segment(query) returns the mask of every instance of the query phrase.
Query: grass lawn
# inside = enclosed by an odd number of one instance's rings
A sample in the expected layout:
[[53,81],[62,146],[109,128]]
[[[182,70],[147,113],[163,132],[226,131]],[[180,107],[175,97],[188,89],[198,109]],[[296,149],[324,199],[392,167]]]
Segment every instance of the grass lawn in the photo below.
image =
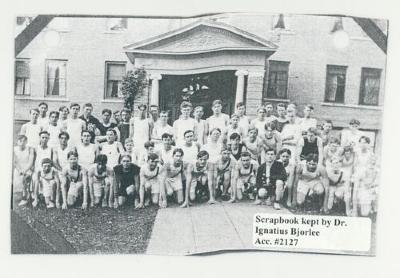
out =
[[[66,210],[40,208],[34,209],[30,207],[18,207],[14,201],[14,211],[26,222],[32,224],[38,222],[50,232],[62,237],[75,249],[76,253],[86,254],[109,253],[145,253],[157,212],[157,207],[151,207],[144,209],[136,210],[131,206],[117,209],[105,208],[94,208],[84,211],[79,208],[74,208]],[[16,195],[15,200],[20,200]]]

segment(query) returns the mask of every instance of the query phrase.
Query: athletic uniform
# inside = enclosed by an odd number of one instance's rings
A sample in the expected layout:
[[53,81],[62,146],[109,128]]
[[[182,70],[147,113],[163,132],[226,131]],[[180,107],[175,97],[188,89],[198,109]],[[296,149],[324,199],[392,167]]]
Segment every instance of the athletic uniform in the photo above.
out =
[[214,128],[218,128],[220,129],[222,134],[224,134],[227,128],[227,124],[229,121],[229,117],[227,114],[221,113],[218,117],[214,115],[210,116],[207,120],[208,125],[209,129],[209,134]]
[[242,128],[243,132],[243,135],[246,136],[248,132],[250,126],[250,122],[249,118],[245,115],[243,115],[243,116],[239,118],[239,123],[238,125]]
[[[67,200],[69,196],[77,198],[81,196],[82,195],[83,183],[83,179],[82,168],[79,164],[75,170],[74,170],[68,166],[67,166],[63,172],[68,185],[67,196]],[[76,171],[76,175],[74,175],[69,171]]]
[[39,171],[41,169],[42,165],[42,160],[46,158],[53,160],[53,149],[49,147],[48,147],[44,149],[40,146],[39,146],[35,149],[36,153],[35,168],[35,170]]
[[107,165],[112,168],[117,165],[118,165],[121,153],[122,153],[125,151],[119,147],[120,145],[115,142],[114,141],[111,145],[107,142],[103,144],[101,146],[101,154],[103,154],[107,156]]
[[181,165],[177,166],[172,162],[165,163],[166,175],[165,183],[167,194],[170,195],[175,191],[182,190],[183,188],[183,180],[184,172],[186,167],[185,163],[181,163]]
[[261,142],[259,138],[255,138],[257,139],[253,142],[249,142],[251,141],[249,139],[245,140],[244,144],[246,147],[251,156],[251,157],[254,161],[259,162],[259,159],[261,155]]
[[304,142],[304,144],[301,152],[300,157],[301,160],[305,160],[308,155],[311,154],[315,154],[319,155],[318,148],[318,137],[316,137],[313,142],[311,142],[307,139],[309,138],[303,138]]
[[245,151],[246,149],[246,148],[244,144],[240,143],[238,147],[238,149],[234,150],[233,151],[232,145],[230,148],[231,154],[233,158],[237,161],[239,161],[241,157],[241,155],[244,149]]
[[203,145],[208,142],[205,142],[204,140],[206,129],[206,120],[199,119],[201,120],[199,122],[196,120],[195,120],[196,138],[196,142],[197,142],[201,145]]
[[194,119],[193,118],[189,118],[185,120],[181,118],[178,118],[173,124],[174,133],[176,140],[176,144],[178,145],[182,145],[185,143],[184,139],[184,135],[185,131],[190,130],[194,131],[195,129],[196,123]]
[[315,128],[317,127],[317,120],[314,118],[301,118],[300,124],[300,128],[302,132],[307,132],[308,129],[312,127]]
[[67,156],[68,154],[68,153],[73,149],[68,146],[64,149],[63,150],[59,144],[58,147],[54,150],[57,152],[57,156],[59,164],[62,167],[60,168],[64,168],[68,166],[69,165]]
[[209,157],[208,161],[212,163],[216,163],[220,158],[221,151],[222,145],[219,143],[212,143],[210,142],[201,147],[201,150],[204,150],[208,152],[209,153]]
[[120,196],[127,197],[128,195],[127,188],[133,186],[134,188],[135,176],[139,176],[140,172],[140,167],[132,163],[130,163],[128,167],[127,171],[124,170],[122,165],[120,164],[114,167],[115,178],[117,187],[117,195]]
[[323,155],[325,167],[330,168],[332,163],[332,160],[336,158],[337,158],[341,159],[343,154],[343,149],[340,147],[337,148],[335,152],[333,152],[329,146],[326,146],[324,149],[324,157]]
[[300,168],[298,173],[299,177],[298,182],[297,191],[302,193],[305,195],[307,195],[309,191],[312,191],[314,187],[318,185],[322,185],[321,176],[322,176],[321,172],[318,168],[313,172],[308,171],[306,166],[301,164],[299,166]]
[[49,124],[49,120],[47,116],[43,117],[40,117],[39,115],[37,122],[41,127],[43,129],[45,129]]
[[[190,187],[190,195],[195,196],[197,197],[195,198],[200,198],[205,195],[209,196],[208,182],[208,175],[209,167],[213,167],[212,166],[208,161],[207,163],[204,167],[200,168],[198,167],[198,163],[194,163],[193,166],[191,174],[192,174],[192,179]],[[207,183],[203,185],[201,181],[203,177],[207,177]]]
[[[230,173],[229,176],[230,179],[232,176],[232,172],[235,167],[236,163],[235,159],[229,158],[229,160],[223,164],[221,159],[216,162],[215,166],[217,173],[217,180],[216,185],[217,189],[221,190],[222,193],[223,189],[223,185],[225,181],[225,175],[228,171]],[[230,181],[229,179],[229,183],[230,185]]]
[[251,126],[255,127],[258,131],[258,137],[263,138],[265,134],[265,125],[267,122],[264,118],[264,121],[260,121],[258,118],[251,120]]
[[343,179],[346,181],[352,181],[352,177],[354,170],[354,156],[353,154],[349,160],[344,156],[343,155],[342,164],[341,170],[343,171]]
[[352,147],[358,146],[359,140],[362,135],[363,135],[362,131],[357,130],[354,132],[353,132],[349,129],[343,129],[341,133],[341,146],[345,147],[346,146],[354,146]]
[[101,122],[100,121],[97,128],[99,129],[100,133],[101,136],[105,136],[108,129],[115,129],[117,126],[118,125],[112,122],[107,123],[109,124],[105,124]]
[[152,134],[152,140],[157,144],[163,143],[162,142],[162,136],[165,132],[166,133],[173,135],[173,128],[169,125],[167,124],[164,126],[163,127],[159,121],[155,123],[154,126]]
[[360,182],[358,190],[358,203],[362,205],[370,205],[377,200],[377,189],[379,181],[379,172],[375,169],[370,169],[364,168],[363,171],[358,172],[356,179]]
[[85,126],[85,122],[79,118],[75,119],[70,118],[66,120],[65,119],[66,130],[70,137],[69,142],[69,144],[72,148],[81,144],[81,133]]
[[258,168],[257,175],[256,183],[258,189],[263,188],[267,189],[267,197],[271,197],[275,196],[276,188],[276,184],[277,180],[281,180],[283,182],[287,181],[286,169],[280,161],[274,161],[269,165],[266,163],[264,163]]
[[143,150],[144,148],[144,144],[148,141],[150,140],[150,127],[149,120],[148,118],[142,119],[136,117],[129,120],[134,123],[133,124],[134,129],[133,132],[133,139],[135,146],[138,150]]
[[144,184],[145,190],[146,192],[151,191],[151,194],[156,194],[160,193],[160,186],[162,181],[161,176],[160,174],[161,170],[160,166],[156,166],[155,170],[150,170],[148,166],[149,165],[146,165],[140,168],[141,177],[143,174],[144,178]]
[[276,120],[276,129],[278,132],[282,132],[283,129],[285,125],[289,123],[289,122],[286,118],[284,119],[277,117]]
[[242,128],[239,126],[235,128],[233,128],[230,124],[227,128],[227,144],[230,144],[230,136],[234,133],[236,133],[240,135],[240,139],[242,139],[239,141],[242,141],[245,135],[245,134]]
[[185,144],[184,144],[177,146],[177,147],[182,149],[184,153],[183,160],[183,161],[187,163],[194,164],[197,160],[197,155],[199,151],[199,148],[197,144],[193,143],[192,142],[192,146],[190,146],[190,147]]
[[[296,154],[296,149],[298,141],[301,137],[301,131],[299,125],[295,123],[287,123],[283,128],[281,132],[282,143],[282,147],[285,148],[289,149],[291,152],[291,160],[295,160]],[[290,138],[292,139],[283,140],[286,138]]]
[[77,146],[77,150],[79,157],[79,164],[83,166],[84,168],[88,170],[94,162],[95,161],[96,153],[96,145],[92,144],[89,144],[86,146],[81,143]]
[[249,192],[247,191],[252,190],[251,186],[255,186],[256,185],[256,181],[257,169],[258,165],[253,159],[250,163],[250,167],[246,169],[245,169],[240,161],[238,162],[236,166],[238,174],[237,179],[237,185],[236,187],[244,192]]
[[95,197],[101,198],[103,194],[106,184],[110,184],[109,175],[109,173],[113,170],[107,166],[105,171],[103,173],[99,174],[97,170],[97,165],[95,164],[93,165],[92,165],[89,171],[89,172],[93,171],[94,172],[93,179],[93,193]]
[[49,147],[56,148],[58,145],[59,147],[59,139],[58,137],[62,130],[61,130],[60,126],[56,125],[56,126],[48,124],[48,125],[43,129],[50,133],[48,144]]
[[57,171],[52,167],[49,173],[45,174],[44,174],[42,169],[38,170],[39,184],[39,194],[41,194],[46,198],[52,198],[54,193],[56,189],[56,181],[55,177],[57,173]]
[[128,123],[124,123],[122,122],[118,124],[118,128],[120,136],[119,140],[123,145],[125,142],[126,138],[129,138],[130,134],[130,124]]
[[[159,147],[156,151],[159,156],[161,160],[163,165],[164,165],[169,162],[172,162],[173,160],[173,150],[175,149],[171,148],[170,150],[166,151],[164,147],[160,145],[160,149]],[[185,154],[186,156],[186,153]]]
[[[17,145],[15,148],[14,146],[14,160],[15,164],[19,166],[20,170],[21,168],[25,169],[28,166],[30,153],[30,147],[25,147],[24,151],[20,149]],[[13,191],[16,192],[21,192],[23,189],[23,184],[24,180],[29,179],[30,181],[32,173],[32,168],[22,175],[18,172],[16,168],[14,168],[13,183]]]
[[39,145],[40,141],[39,133],[42,131],[42,127],[38,124],[34,124],[30,122],[28,122],[23,125],[23,126],[25,129],[25,134],[21,133],[19,134],[24,135],[27,137],[27,146],[35,148]]
[[343,178],[344,174],[344,172],[340,170],[336,171],[327,171],[329,182],[329,190],[330,194],[339,194],[344,196],[345,190],[345,182]]

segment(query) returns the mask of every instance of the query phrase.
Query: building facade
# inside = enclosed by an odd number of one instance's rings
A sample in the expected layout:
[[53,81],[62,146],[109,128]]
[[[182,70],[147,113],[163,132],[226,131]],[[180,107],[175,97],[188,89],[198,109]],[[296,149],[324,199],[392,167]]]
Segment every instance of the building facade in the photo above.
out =
[[[232,113],[236,102],[245,101],[248,115],[254,116],[261,103],[296,102],[301,113],[303,105],[312,104],[315,108],[315,117],[321,120],[331,119],[337,128],[347,127],[349,120],[355,117],[361,121],[361,126],[379,146],[384,94],[386,56],[362,30],[352,18],[342,17],[299,15],[225,14],[199,19],[107,18],[56,17],[16,58],[15,121],[25,121],[29,118],[28,110],[43,101],[49,103],[49,111],[72,102],[84,103],[91,102],[94,106],[94,114],[99,116],[102,109],[120,110],[124,105],[118,91],[122,78],[126,71],[143,66],[149,74],[150,86],[136,102],[159,105],[161,109],[172,111],[172,119],[178,118],[178,104],[185,99],[189,99],[196,105],[206,106],[206,114],[210,114],[210,103],[215,99],[223,99],[225,112]],[[338,32],[348,34],[343,38],[336,36]],[[379,21],[380,25],[385,29],[385,21]]]

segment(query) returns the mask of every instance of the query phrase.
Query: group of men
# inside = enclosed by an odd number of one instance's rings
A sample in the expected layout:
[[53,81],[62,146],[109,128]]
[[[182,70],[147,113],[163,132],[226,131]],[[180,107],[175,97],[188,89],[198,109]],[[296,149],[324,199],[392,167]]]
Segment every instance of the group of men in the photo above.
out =
[[278,210],[282,205],[302,211],[309,210],[327,213],[336,208],[343,208],[346,214],[368,216],[376,211],[377,189],[379,172],[370,139],[359,130],[360,122],[355,119],[351,120],[348,128],[334,134],[332,121],[326,120],[320,123],[312,116],[314,108],[310,104],[304,107],[303,118],[298,117],[296,104],[277,104],[267,103],[258,108],[256,118],[252,119],[246,116],[244,103],[237,103],[235,113],[230,116],[222,112],[223,102],[216,99],[212,104],[212,115],[204,120],[204,106],[193,107],[190,102],[185,101],[180,104],[180,117],[169,126],[169,113],[154,106],[139,105],[137,117],[127,109],[113,112],[108,109],[103,109],[101,121],[92,115],[93,107],[90,103],[84,105],[80,116],[81,105],[73,102],[69,107],[63,106],[57,111],[48,112],[48,105],[43,102],[36,108],[30,110],[30,121],[22,126],[14,150],[14,170],[13,183],[14,189],[22,191],[22,199],[18,205],[26,205],[31,201],[34,208],[43,200],[48,208],[56,207],[65,209],[79,205],[84,209],[90,206],[117,207],[130,203],[138,209],[152,204],[164,208],[173,201],[186,208],[194,202],[205,200],[212,204],[220,199],[229,203],[249,199],[256,205],[267,204]]

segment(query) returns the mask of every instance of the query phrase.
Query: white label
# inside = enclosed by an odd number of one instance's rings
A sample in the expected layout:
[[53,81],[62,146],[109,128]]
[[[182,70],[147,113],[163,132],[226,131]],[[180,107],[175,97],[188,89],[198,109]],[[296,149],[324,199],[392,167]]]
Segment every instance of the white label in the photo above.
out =
[[254,215],[253,234],[253,243],[255,247],[259,248],[300,249],[323,250],[337,250],[362,252],[370,250],[371,238],[371,221],[369,218],[353,217],[327,216],[294,215],[264,214],[260,214]]

